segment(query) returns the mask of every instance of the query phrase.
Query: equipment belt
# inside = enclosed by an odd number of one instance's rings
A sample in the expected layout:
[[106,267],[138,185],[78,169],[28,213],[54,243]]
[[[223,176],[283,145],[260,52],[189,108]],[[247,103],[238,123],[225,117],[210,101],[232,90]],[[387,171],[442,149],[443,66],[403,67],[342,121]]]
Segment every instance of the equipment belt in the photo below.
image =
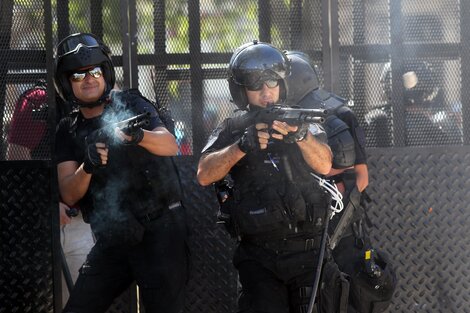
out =
[[141,221],[148,222],[156,219],[162,216],[169,211],[172,210],[176,209],[182,206],[182,205],[181,201],[177,201],[168,205],[167,209],[160,210],[156,210],[152,212],[148,213],[144,215],[140,218]]
[[321,237],[314,238],[306,239],[284,239],[272,241],[259,240],[255,238],[251,238],[246,240],[245,241],[264,248],[278,252],[297,252],[308,251],[312,250],[319,249],[321,245]]

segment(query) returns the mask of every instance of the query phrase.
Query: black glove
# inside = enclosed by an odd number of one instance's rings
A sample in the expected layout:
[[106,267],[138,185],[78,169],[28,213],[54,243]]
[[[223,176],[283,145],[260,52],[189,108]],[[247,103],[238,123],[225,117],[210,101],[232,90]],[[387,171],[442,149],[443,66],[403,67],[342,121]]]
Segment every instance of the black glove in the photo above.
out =
[[247,127],[243,135],[239,140],[238,142],[238,146],[241,151],[245,153],[247,153],[260,150],[260,145],[258,137],[258,131],[254,125]]
[[291,132],[287,135],[283,137],[283,141],[286,143],[293,143],[304,140],[307,135],[307,133],[309,129],[310,124],[306,123],[301,124],[303,125],[298,126],[298,127],[297,131],[293,132]]
[[98,153],[97,148],[95,143],[90,143],[92,144],[88,144],[85,150],[85,155],[84,164],[83,168],[86,173],[91,174],[93,173],[95,169],[102,166],[100,154]]
[[135,128],[137,129],[132,129],[132,131],[127,130],[123,130],[123,132],[127,135],[132,137],[132,139],[130,140],[126,140],[125,139],[124,144],[129,145],[135,145],[139,144],[142,140],[144,136],[144,133],[142,128]]

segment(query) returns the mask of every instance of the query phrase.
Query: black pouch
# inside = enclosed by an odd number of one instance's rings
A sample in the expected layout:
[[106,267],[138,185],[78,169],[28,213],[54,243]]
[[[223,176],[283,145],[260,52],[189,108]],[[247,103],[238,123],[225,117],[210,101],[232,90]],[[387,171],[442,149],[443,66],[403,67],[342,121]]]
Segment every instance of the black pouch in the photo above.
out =
[[380,270],[380,275],[371,275],[362,270],[357,271],[354,275],[351,276],[351,291],[350,296],[352,306],[360,313],[377,313],[384,312],[390,304],[396,285],[396,274],[384,252],[377,252],[376,255],[375,261]]
[[319,312],[324,313],[346,313],[348,305],[350,283],[348,275],[340,271],[337,264],[333,261],[327,261],[323,266],[320,285],[319,306]]
[[286,186],[286,187],[282,195],[281,195],[284,201],[286,207],[289,211],[290,216],[293,222],[293,224],[297,224],[299,222],[304,222],[307,218],[307,214],[306,203],[302,194],[297,185],[289,181]]
[[252,194],[247,194],[240,197],[236,204],[235,217],[235,222],[239,229],[241,235],[255,235],[275,231],[284,226],[289,225],[290,221],[289,215],[282,199],[278,193],[274,188],[264,188]]

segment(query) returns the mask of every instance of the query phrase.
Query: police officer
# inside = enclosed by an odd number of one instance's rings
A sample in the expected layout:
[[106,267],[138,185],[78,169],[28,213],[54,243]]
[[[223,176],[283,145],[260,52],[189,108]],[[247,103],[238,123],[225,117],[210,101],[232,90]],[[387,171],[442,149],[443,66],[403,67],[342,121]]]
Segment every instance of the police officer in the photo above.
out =
[[[371,307],[374,306],[374,312],[383,312],[389,304],[395,287],[395,278],[390,265],[386,263],[385,259],[370,248],[370,243],[363,224],[365,217],[364,209],[361,205],[361,194],[368,185],[368,173],[364,131],[359,124],[353,111],[346,106],[347,101],[334,94],[320,88],[316,72],[307,54],[297,51],[286,51],[291,63],[291,75],[286,79],[289,91],[287,103],[292,106],[298,106],[303,108],[328,109],[329,115],[323,124],[328,136],[328,141],[333,153],[333,162],[332,169],[328,175],[333,180],[344,195],[343,199],[346,210],[353,210],[353,215],[339,239],[334,238],[338,223],[345,211],[335,215],[331,222],[329,231],[331,238],[330,246],[335,249],[331,252],[334,260],[338,265],[340,270],[350,275],[349,300],[348,312],[371,312]],[[373,251],[374,259],[364,259],[364,251]],[[374,276],[380,271],[380,279]],[[352,193],[355,188],[356,192]]]
[[[403,93],[403,102],[405,114],[405,145],[410,146],[422,146],[433,145],[458,144],[462,142],[462,138],[454,112],[446,107],[444,99],[444,92],[440,85],[438,71],[430,63],[423,61],[405,62],[401,78]],[[393,144],[391,121],[392,108],[390,104],[392,92],[391,77],[392,72],[390,63],[385,65],[381,80],[386,103],[382,108],[377,108],[367,113],[365,119],[368,126],[368,137],[372,146],[389,146]]]
[[438,85],[437,77],[434,68],[426,62],[408,63],[402,76],[404,91],[403,91],[405,111],[405,118],[407,134],[406,141],[406,146],[438,145],[442,145],[448,143],[448,136],[434,118],[434,113],[441,109],[444,102],[443,90]]
[[[224,201],[225,210],[229,210],[234,232],[239,242],[233,261],[238,271],[242,289],[239,301],[239,312],[304,312],[311,296],[322,233],[330,198],[309,173],[313,171],[324,176],[331,170],[332,155],[321,126],[316,124],[293,126],[276,120],[271,125],[257,123],[244,129],[238,129],[230,117],[215,129],[202,153],[198,166],[197,179],[204,186],[219,181],[229,173],[234,182],[231,196]],[[287,93],[285,79],[290,74],[290,63],[286,55],[277,48],[267,43],[254,41],[237,48],[229,63],[228,76],[229,88],[234,102],[240,110],[255,111],[285,101]]]
[[[77,105],[79,109],[59,123],[56,138],[56,146],[59,189],[62,199],[69,205],[79,204],[97,240],[80,270],[80,274],[63,312],[105,312],[115,298],[136,281],[142,294],[142,299],[146,312],[179,312],[183,304],[184,290],[187,274],[187,254],[185,242],[186,231],[181,200],[181,189],[178,175],[171,158],[178,150],[174,136],[167,130],[154,105],[134,90],[110,92],[115,83],[115,75],[108,48],[94,34],[80,33],[68,36],[58,44],[57,51],[55,81],[57,91],[64,100]],[[149,114],[148,122],[124,130],[117,128],[111,130],[108,138],[97,138],[94,131],[110,122],[119,121],[140,114]]]
[[328,143],[333,152],[333,162],[332,169],[328,175],[330,177],[334,177],[336,183],[341,192],[347,195],[350,190],[356,186],[360,192],[364,191],[367,186],[369,181],[367,163],[367,157],[365,149],[365,135],[364,131],[360,125],[355,114],[347,105],[347,100],[325,90],[320,87],[316,71],[308,55],[299,51],[285,51],[291,62],[291,74],[287,79],[289,93],[286,103],[291,106],[296,106],[304,108],[328,109],[328,117],[323,125],[326,131],[328,138]]

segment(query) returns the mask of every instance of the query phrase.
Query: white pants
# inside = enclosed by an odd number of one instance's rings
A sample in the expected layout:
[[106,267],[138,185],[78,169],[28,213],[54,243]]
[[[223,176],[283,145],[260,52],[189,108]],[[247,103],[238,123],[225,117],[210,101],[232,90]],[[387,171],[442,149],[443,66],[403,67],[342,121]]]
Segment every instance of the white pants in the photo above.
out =
[[[78,278],[79,270],[85,261],[87,255],[93,246],[94,244],[94,239],[91,230],[90,225],[84,222],[81,213],[77,216],[72,218],[72,223],[61,226],[61,244],[73,282]],[[67,300],[68,300],[69,294],[63,274],[62,275],[62,297],[63,305],[64,307]]]

